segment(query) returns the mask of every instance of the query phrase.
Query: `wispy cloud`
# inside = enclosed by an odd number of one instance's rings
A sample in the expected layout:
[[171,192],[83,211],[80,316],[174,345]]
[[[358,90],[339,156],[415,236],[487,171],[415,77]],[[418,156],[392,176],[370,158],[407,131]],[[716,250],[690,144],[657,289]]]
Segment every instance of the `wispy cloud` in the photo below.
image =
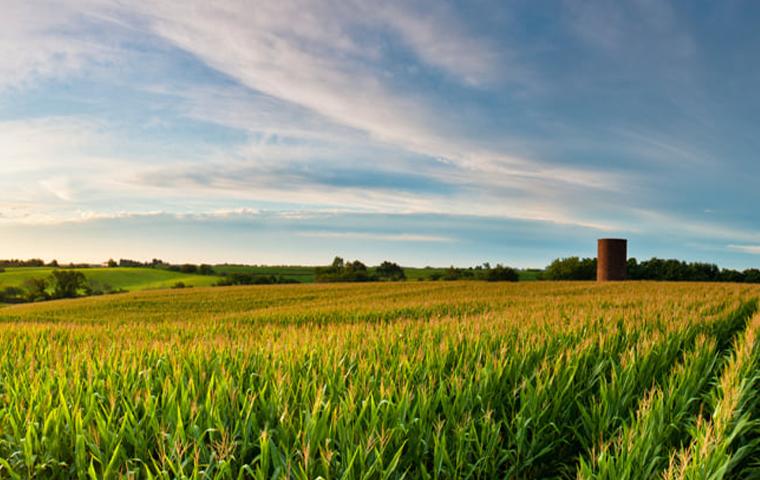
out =
[[[201,2],[177,12],[171,2],[155,2],[143,5],[142,9],[156,33],[202,59],[210,66],[231,76],[252,89],[312,111],[338,124],[364,132],[380,142],[386,142],[409,151],[453,162],[467,169],[476,169],[531,188],[535,179],[594,187],[605,183],[610,176],[578,168],[547,165],[537,159],[525,159],[478,145],[478,141],[461,134],[461,120],[455,112],[438,107],[423,90],[411,91],[399,89],[395,74],[378,69],[378,65],[386,64],[388,52],[378,49],[376,37],[357,28],[374,19],[381,24],[369,26],[379,28],[388,22],[404,33],[426,64],[455,71],[468,78],[476,76],[479,69],[487,70],[487,65],[503,65],[494,61],[494,50],[473,39],[457,21],[455,16],[443,13],[420,17],[400,3],[381,11],[380,15],[367,17],[350,15],[353,3],[335,10],[330,3],[261,2],[252,10],[244,2],[228,1],[222,7]],[[220,23],[225,24],[224,34],[217,28]],[[361,92],[347,96],[346,92]]]
[[455,239],[448,237],[430,235],[412,234],[394,234],[363,232],[344,232],[323,231],[319,232],[302,232],[298,234],[300,237],[331,239],[364,240],[391,242],[421,242],[428,243],[451,242],[457,241]]
[[[286,212],[294,222],[309,222],[324,212],[358,215],[463,216],[486,225],[495,219],[537,231],[547,229],[661,238],[668,235],[687,245],[703,242],[735,253],[758,244],[756,201],[756,95],[748,94],[760,78],[760,69],[746,62],[758,45],[752,16],[714,6],[722,21],[703,22],[693,7],[666,1],[562,3],[549,17],[540,2],[481,2],[479,6],[424,0],[369,2],[361,0],[261,0],[253,7],[245,0],[124,2],[119,0],[28,1],[6,5],[0,27],[0,223],[8,226],[171,219],[183,223],[273,218],[261,212]],[[387,225],[372,238],[397,238],[399,230]],[[364,235],[363,231],[344,225],[340,232]],[[418,238],[449,238],[437,231]],[[314,224],[311,232],[333,232]],[[415,244],[409,237],[395,244]]]
[[760,245],[728,245],[728,249],[732,251],[757,255],[760,255]]
[[80,29],[82,22],[87,21],[87,10],[96,5],[95,1],[86,0],[78,2],[62,2],[43,0],[34,0],[26,2],[9,2],[3,5],[3,16],[0,31],[0,90],[30,84],[42,79],[53,77],[62,78],[78,73],[90,65],[115,61],[118,57],[118,52],[111,46],[98,40]]

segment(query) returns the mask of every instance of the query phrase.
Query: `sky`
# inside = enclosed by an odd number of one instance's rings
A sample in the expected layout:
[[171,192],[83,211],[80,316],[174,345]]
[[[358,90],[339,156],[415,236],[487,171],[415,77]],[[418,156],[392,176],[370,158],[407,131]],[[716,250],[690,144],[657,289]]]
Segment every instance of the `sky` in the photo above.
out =
[[519,267],[542,267],[558,256],[594,256],[597,237],[629,238],[629,256],[707,261],[731,268],[760,267],[760,134],[760,3],[647,0],[614,1],[394,0],[181,0],[0,0],[0,258],[42,257],[47,260],[101,262],[109,258],[195,262],[269,264],[327,264],[336,255],[373,264],[388,259],[410,266],[502,263]]

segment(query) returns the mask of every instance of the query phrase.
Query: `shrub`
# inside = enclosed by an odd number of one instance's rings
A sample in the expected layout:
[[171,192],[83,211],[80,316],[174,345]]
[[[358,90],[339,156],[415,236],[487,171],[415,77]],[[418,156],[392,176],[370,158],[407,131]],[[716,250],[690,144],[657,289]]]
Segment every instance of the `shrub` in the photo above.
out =
[[197,265],[189,264],[184,264],[179,267],[179,272],[185,274],[193,274],[198,273],[198,267]]
[[519,278],[518,272],[513,268],[504,266],[499,264],[494,268],[489,269],[486,271],[485,278],[486,280],[492,282],[498,281],[517,282]]
[[366,265],[358,260],[351,262],[346,262],[340,257],[336,257],[330,266],[324,267],[317,267],[315,270],[315,281],[320,283],[341,282],[364,282],[374,280],[375,277],[370,276]]
[[198,273],[202,275],[214,275],[215,273],[214,268],[210,265],[206,264],[202,264],[198,269]]
[[404,271],[402,267],[395,263],[387,261],[383,261],[375,270],[375,273],[378,279],[392,281],[398,281],[405,280],[406,276]]
[[2,290],[0,290],[0,303],[24,303],[26,300],[25,293],[23,289],[17,287],[9,286],[11,287],[6,287]]
[[51,297],[47,291],[48,287],[48,281],[43,278],[29,278],[23,282],[23,287],[26,292],[27,299],[30,301],[40,301],[47,300]]
[[58,271],[53,271],[51,277],[51,282],[53,289],[53,298],[72,298],[77,296],[80,290],[86,289],[88,285],[86,278],[83,273],[77,271],[63,270]]

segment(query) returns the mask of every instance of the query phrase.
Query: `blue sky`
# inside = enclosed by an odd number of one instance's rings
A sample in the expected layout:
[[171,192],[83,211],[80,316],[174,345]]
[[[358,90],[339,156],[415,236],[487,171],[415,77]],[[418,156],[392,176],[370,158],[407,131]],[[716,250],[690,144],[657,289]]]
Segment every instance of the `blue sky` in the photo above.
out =
[[388,258],[409,265],[469,265],[486,261],[540,267],[559,256],[593,255],[597,237],[629,237],[631,256],[675,257],[741,268],[760,265],[759,173],[760,81],[760,5],[755,2],[671,2],[656,0],[607,2],[279,0],[221,1],[31,0],[6,4],[0,24],[0,257],[38,257],[100,262],[110,257],[180,261],[320,264],[338,255],[376,263]]

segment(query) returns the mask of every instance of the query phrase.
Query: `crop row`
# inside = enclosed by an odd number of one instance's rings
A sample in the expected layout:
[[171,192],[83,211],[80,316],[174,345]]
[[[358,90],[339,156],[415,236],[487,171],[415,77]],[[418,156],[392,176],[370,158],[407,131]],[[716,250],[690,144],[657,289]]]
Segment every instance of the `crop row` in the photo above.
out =
[[751,467],[744,459],[757,451],[753,374],[756,370],[754,326],[745,327],[756,306],[756,291],[737,286],[633,284],[629,287],[560,284],[471,287],[468,283],[442,287],[390,286],[256,288],[172,293],[152,292],[129,299],[88,299],[54,305],[0,309],[0,477],[254,478],[637,478],[686,472],[706,443],[739,472]]

